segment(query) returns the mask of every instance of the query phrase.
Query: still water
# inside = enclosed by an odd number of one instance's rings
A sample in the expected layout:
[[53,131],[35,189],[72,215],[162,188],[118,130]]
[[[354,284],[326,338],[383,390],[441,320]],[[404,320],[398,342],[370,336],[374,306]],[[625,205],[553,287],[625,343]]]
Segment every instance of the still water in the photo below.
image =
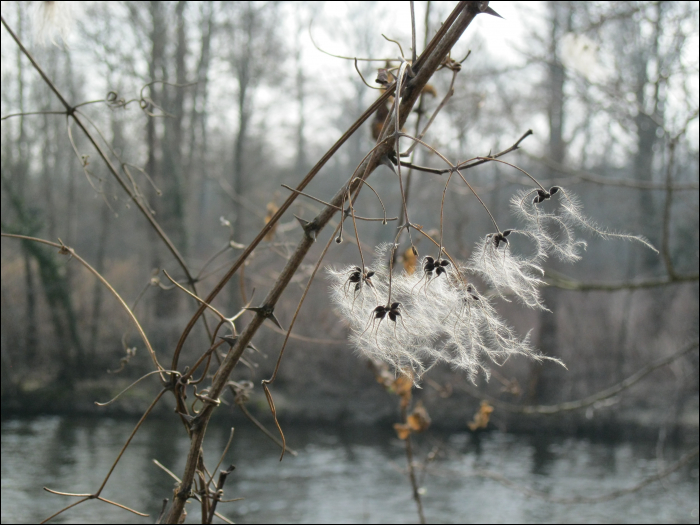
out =
[[[555,497],[594,496],[634,485],[658,469],[654,445],[597,443],[575,438],[543,438],[495,433],[472,436],[466,432],[418,437],[417,460],[436,448],[440,450],[420,479],[427,522],[466,523],[698,523],[698,464],[696,460],[660,483],[655,483],[633,494],[603,503],[566,505],[554,503],[507,488],[494,480],[473,476],[476,470],[495,471],[521,486]],[[353,523],[411,523],[418,522],[405,471],[405,451],[392,432],[363,428],[285,427],[288,443],[299,452],[297,458],[288,454],[280,464],[276,447],[249,424],[238,424],[224,467],[233,462],[236,467],[225,488],[225,497],[245,500],[219,505],[218,510],[236,523]],[[43,492],[43,485],[58,491],[85,493],[96,490],[134,424],[123,420],[44,417],[2,420],[2,523],[39,522],[73,500]],[[179,475],[189,445],[177,423],[147,420],[116,469],[102,495],[151,515],[146,519],[97,501],[88,501],[55,518],[54,523],[154,523],[164,497],[172,497],[173,480],[152,462],[154,458]],[[214,467],[230,433],[229,427],[210,427],[206,442],[208,466]],[[685,451],[666,446],[663,457],[673,461]],[[188,522],[196,523],[199,517],[195,504],[188,504]]]

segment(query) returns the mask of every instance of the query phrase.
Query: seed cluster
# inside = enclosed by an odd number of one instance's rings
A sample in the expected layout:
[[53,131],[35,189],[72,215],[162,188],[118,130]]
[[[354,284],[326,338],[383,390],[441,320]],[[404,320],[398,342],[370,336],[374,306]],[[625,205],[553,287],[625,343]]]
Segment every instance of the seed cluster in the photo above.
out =
[[[587,244],[577,236],[577,230],[592,232],[604,238],[634,240],[654,249],[644,238],[611,232],[601,228],[584,216],[577,199],[559,186],[546,191],[540,189],[520,192],[511,199],[511,206],[523,226],[488,234],[476,244],[467,263],[450,262],[444,254],[423,257],[419,262],[420,272],[395,271],[391,276],[388,262],[396,248],[392,243],[378,246],[373,264],[365,267],[354,266],[329,270],[332,296],[340,314],[350,325],[350,341],[363,355],[388,363],[398,371],[411,370],[416,381],[435,364],[444,362],[455,368],[464,370],[473,382],[481,371],[489,377],[488,361],[500,366],[513,355],[524,355],[532,359],[560,361],[543,355],[531,346],[528,333],[522,338],[499,316],[491,300],[494,296],[508,301],[514,296],[527,307],[546,310],[539,292],[544,274],[541,263],[551,255],[568,262],[578,261]],[[471,281],[475,276],[488,286],[488,294],[480,293]],[[556,205],[547,202],[556,194]]]

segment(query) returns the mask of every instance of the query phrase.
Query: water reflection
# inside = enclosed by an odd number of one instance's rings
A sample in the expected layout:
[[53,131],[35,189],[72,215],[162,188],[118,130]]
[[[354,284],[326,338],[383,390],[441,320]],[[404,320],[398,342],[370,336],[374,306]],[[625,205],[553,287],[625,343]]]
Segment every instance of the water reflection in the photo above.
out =
[[[418,442],[419,458],[436,448],[441,452],[423,476],[425,515],[430,522],[663,522],[696,523],[698,518],[698,463],[673,474],[665,484],[653,484],[635,494],[597,505],[558,505],[522,495],[491,480],[470,476],[476,469],[494,470],[514,481],[553,496],[595,495],[632,485],[657,471],[653,446],[594,443],[580,439],[559,439],[543,436],[520,436],[497,433],[473,435],[466,433],[425,436]],[[292,522],[416,522],[415,510],[406,478],[404,449],[392,433],[368,428],[285,427],[288,443],[299,451],[297,458],[289,455],[280,464],[277,447],[249,425],[239,425],[223,468],[232,462],[237,466],[226,486],[226,498],[242,497],[246,500],[219,506],[220,512],[239,523]],[[40,490],[43,485],[60,491],[89,492],[96,490],[134,425],[126,421],[49,417],[29,419],[13,419],[2,421],[2,523],[38,522],[70,502]],[[173,480],[153,464],[152,458],[179,474],[189,445],[177,421],[147,421],[115,471],[103,495],[152,515],[146,519],[95,501],[82,504],[55,519],[56,523],[152,523],[159,512],[162,498],[172,498]],[[206,462],[213,468],[229,436],[230,428],[211,426],[207,435]],[[199,518],[195,503],[188,505],[188,522],[195,523]],[[677,458],[681,452],[667,448],[666,458]]]

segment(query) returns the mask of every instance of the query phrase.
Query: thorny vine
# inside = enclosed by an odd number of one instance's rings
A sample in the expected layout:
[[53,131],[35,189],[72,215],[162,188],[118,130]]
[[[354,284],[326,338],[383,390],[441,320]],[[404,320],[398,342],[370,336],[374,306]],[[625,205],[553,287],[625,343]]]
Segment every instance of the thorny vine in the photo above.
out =
[[[410,412],[412,386],[420,382],[427,371],[441,361],[464,371],[473,383],[480,372],[490,376],[489,360],[499,366],[515,354],[564,364],[533,349],[527,336],[521,337],[498,315],[490,297],[515,297],[528,308],[546,309],[538,292],[544,277],[543,261],[552,256],[567,262],[577,261],[586,244],[578,235],[579,230],[615,241],[633,240],[655,250],[644,238],[605,230],[586,217],[576,196],[561,186],[544,187],[529,173],[499,158],[518,149],[530,130],[504,151],[453,163],[422,139],[453,93],[454,80],[462,65],[450,57],[450,49],[478,13],[497,15],[485,2],[460,2],[417,58],[415,18],[411,1],[412,43],[410,60],[401,55],[398,59],[380,59],[389,65],[378,73],[382,94],[321,159],[296,188],[283,186],[292,192],[248,246],[227,246],[244,250],[207,297],[200,298],[195,287],[216,253],[194,277],[171,241],[156,222],[127,165],[121,161],[117,170],[82,119],[90,123],[115,158],[119,158],[95,125],[77,108],[102,101],[111,107],[124,108],[134,100],[149,118],[168,114],[144,94],[145,85],[137,99],[126,101],[111,91],[105,100],[70,105],[2,19],[5,27],[65,107],[65,114],[82,129],[123,189],[129,195],[180,264],[192,292],[166,274],[172,283],[197,301],[200,306],[180,336],[168,370],[161,365],[134,313],[104,279],[69,247],[33,238],[79,260],[109,288],[132,318],[149,351],[163,388],[140,419],[98,490],[92,494],[51,493],[82,498],[53,515],[48,520],[82,502],[95,498],[144,516],[133,509],[99,496],[140,425],[167,391],[174,393],[179,414],[192,442],[182,478],[161,467],[178,481],[172,506],[159,517],[159,522],[177,523],[184,519],[184,503],[193,498],[201,504],[203,523],[212,520],[222,499],[224,482],[234,467],[221,472],[215,484],[214,477],[233,438],[233,432],[216,468],[210,472],[203,464],[202,445],[209,420],[227,386],[244,414],[282,448],[282,458],[287,448],[269,386],[275,381],[286,345],[309,289],[333,240],[341,244],[345,219],[350,218],[360,261],[339,269],[329,269],[332,299],[351,330],[350,338],[354,346],[373,361],[379,382],[399,395],[402,422],[396,425],[397,434],[405,441],[411,483],[421,522],[425,521],[414,465],[410,434],[425,430],[431,422],[426,411],[418,402]],[[211,305],[213,300],[300,195],[326,206],[312,221],[297,218],[304,233],[273,288],[258,306],[248,305],[229,318]],[[244,408],[252,386],[228,379],[247,349],[256,350],[251,339],[267,319],[286,335],[271,377],[262,383],[281,441],[271,434]],[[376,143],[329,203],[302,191],[350,135],[391,100]],[[444,245],[445,197],[453,181],[461,181],[479,202],[495,227],[477,243],[468,262],[455,260]],[[463,173],[488,162],[504,163],[525,174],[534,186],[511,197],[511,207],[520,226],[503,229]],[[437,239],[410,220],[408,192],[412,171],[445,177]],[[342,217],[318,259],[287,331],[274,313],[277,302],[322,230],[338,211]],[[431,76],[442,68],[453,72],[449,91],[420,133],[408,134],[401,129],[420,97],[418,124],[423,111],[423,93]],[[208,347],[192,365],[179,372],[179,360],[184,341],[207,308],[220,319],[213,331],[207,325]],[[399,222],[393,242],[377,247],[374,262],[366,262],[357,225],[357,221]],[[402,210],[398,217],[388,218],[382,199],[366,179],[382,164],[397,178]],[[412,233],[428,239],[436,250],[418,260],[417,271],[393,271],[402,233],[407,233],[412,254],[419,257]],[[384,212],[380,219],[357,215],[354,204],[365,185],[377,196]],[[420,146],[435,154],[447,168],[422,167],[406,160]],[[243,331],[237,330],[236,321],[247,311],[256,314]],[[208,386],[197,389],[208,377],[214,360],[216,369]],[[481,293],[471,278],[478,277],[489,289]],[[68,126],[68,132],[76,155],[80,156]],[[615,393],[639,380],[642,376],[621,386]],[[186,404],[187,392],[191,392],[195,401]],[[218,336],[224,325],[231,332]],[[411,144],[402,151],[402,138]]]

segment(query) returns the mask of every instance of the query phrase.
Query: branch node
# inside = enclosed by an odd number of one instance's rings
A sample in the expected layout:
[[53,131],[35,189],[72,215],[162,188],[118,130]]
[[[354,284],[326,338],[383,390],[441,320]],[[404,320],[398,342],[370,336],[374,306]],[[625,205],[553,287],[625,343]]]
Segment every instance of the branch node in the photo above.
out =
[[185,501],[191,497],[192,497],[191,484],[190,484],[182,490],[178,492],[175,494],[175,498]]

